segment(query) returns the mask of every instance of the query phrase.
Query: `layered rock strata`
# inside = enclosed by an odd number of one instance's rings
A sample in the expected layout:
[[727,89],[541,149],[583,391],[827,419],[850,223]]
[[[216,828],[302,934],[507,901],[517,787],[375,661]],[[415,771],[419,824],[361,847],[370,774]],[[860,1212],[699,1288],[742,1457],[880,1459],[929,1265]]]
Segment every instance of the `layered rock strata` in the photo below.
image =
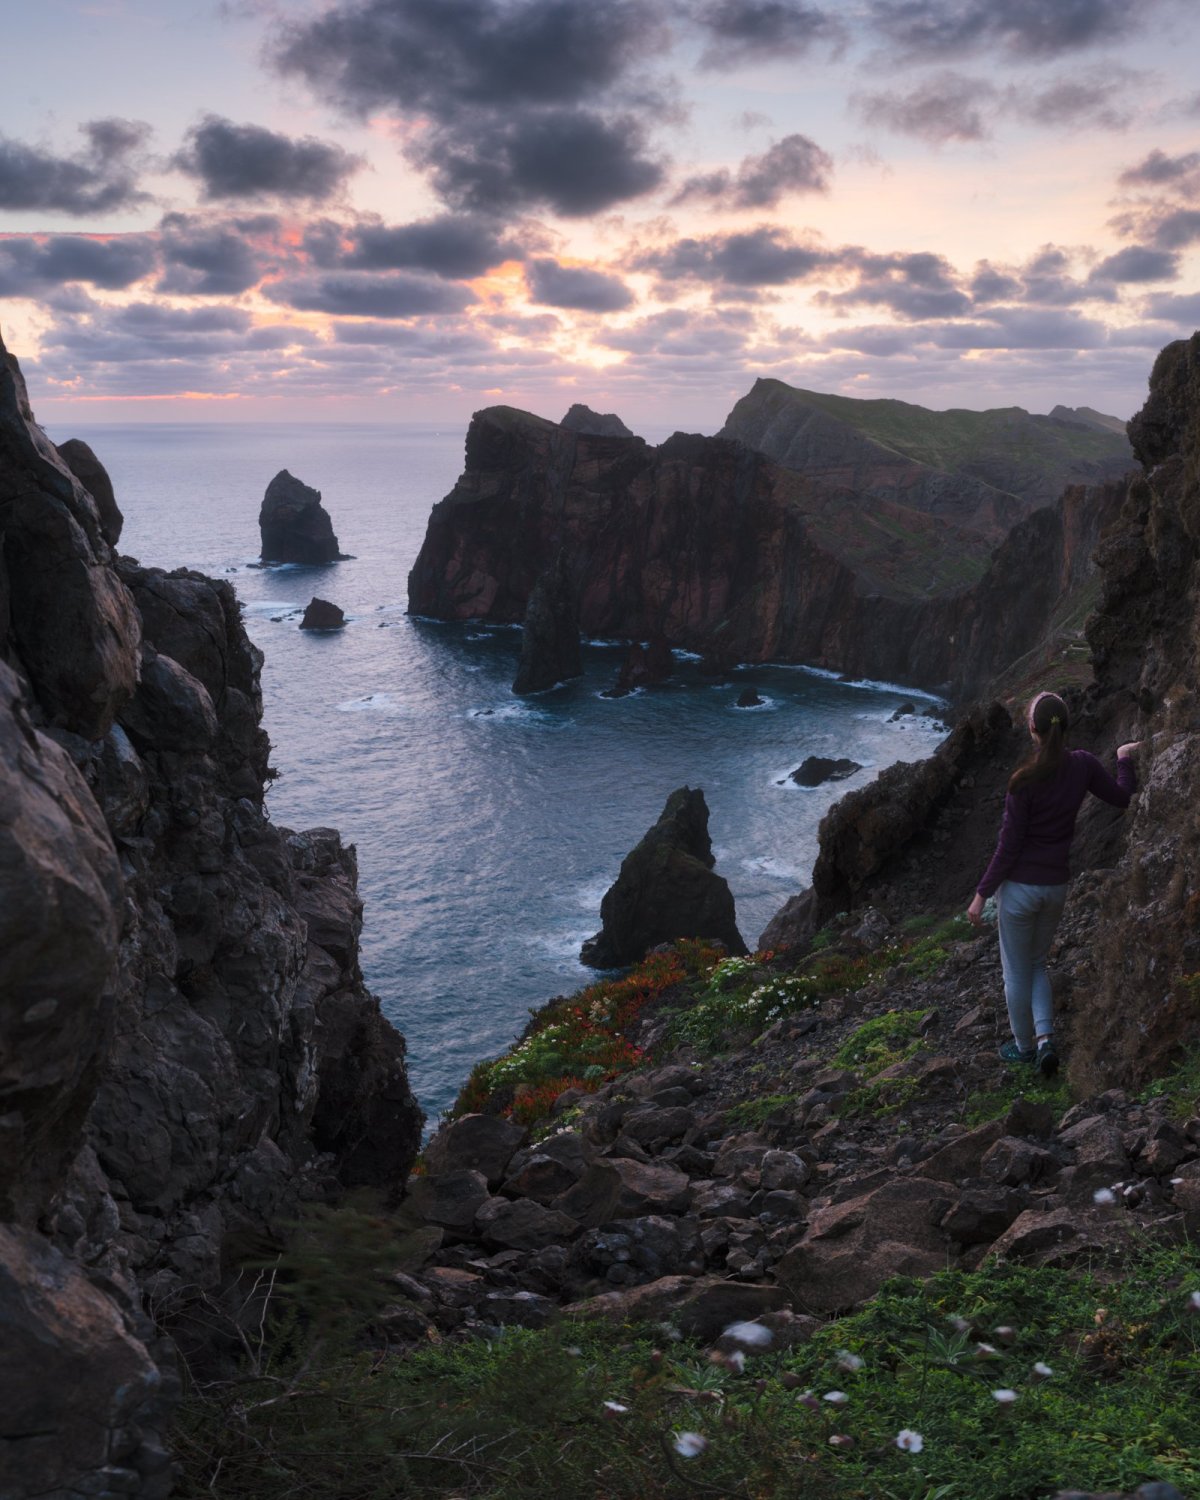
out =
[[284,469],[269,482],[260,510],[261,557],[264,562],[287,562],[314,565],[330,563],[343,558],[330,516],[323,506],[320,492],[304,484]]
[[735,442],[677,434],[656,449],[635,438],[585,436],[507,407],[478,412],[467,435],[466,470],[449,496],[434,507],[408,586],[411,612],[446,619],[520,623],[536,582],[563,552],[579,586],[579,623],[585,635],[663,642],[698,652],[716,669],[746,660],[800,662],[936,687],[965,697],[1041,639],[1063,597],[1089,574],[1091,548],[1122,492],[1077,490],[1021,522],[990,561],[978,536],[943,519],[864,494],[851,503]]
[[602,930],[584,944],[581,955],[582,962],[602,969],[636,962],[653,946],[683,938],[711,938],[724,943],[733,954],[745,954],[745,944],[737,928],[733,898],[726,881],[715,873],[708,827],[708,809],[702,791],[683,787],[671,793],[657,822],[624,859],[617,879],[601,902]]
[[[266,816],[269,744],[261,727],[260,654],[246,637],[233,588],[193,572],[148,569],[114,555],[78,454],[69,468],[33,421],[16,363],[6,354],[0,368],[0,1140],[0,1212],[10,1244],[1,1296],[14,1339],[0,1362],[5,1497],[62,1493],[166,1494],[171,1474],[161,1440],[170,1397],[170,1357],[140,1310],[144,1295],[167,1322],[199,1293],[218,1307],[224,1275],[236,1270],[239,1243],[261,1245],[301,1198],[360,1183],[399,1189],[417,1148],[421,1118],[404,1074],[404,1046],[361,981],[355,856],[330,829],[291,834]],[[88,1369],[84,1384],[59,1378],[66,1367]]]

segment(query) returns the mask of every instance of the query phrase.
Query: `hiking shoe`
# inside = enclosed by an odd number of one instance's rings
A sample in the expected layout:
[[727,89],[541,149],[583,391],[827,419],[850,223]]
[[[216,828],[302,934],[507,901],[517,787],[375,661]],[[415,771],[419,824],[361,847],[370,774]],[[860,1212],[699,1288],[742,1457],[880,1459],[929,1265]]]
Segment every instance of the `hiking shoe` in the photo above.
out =
[[1005,1044],[999,1048],[999,1057],[1006,1062],[1033,1065],[1039,1053],[1033,1048],[1026,1050],[1020,1049],[1014,1040]]
[[1036,1066],[1039,1072],[1045,1077],[1050,1077],[1058,1070],[1059,1062],[1053,1039],[1047,1039],[1039,1044],[1036,1051]]

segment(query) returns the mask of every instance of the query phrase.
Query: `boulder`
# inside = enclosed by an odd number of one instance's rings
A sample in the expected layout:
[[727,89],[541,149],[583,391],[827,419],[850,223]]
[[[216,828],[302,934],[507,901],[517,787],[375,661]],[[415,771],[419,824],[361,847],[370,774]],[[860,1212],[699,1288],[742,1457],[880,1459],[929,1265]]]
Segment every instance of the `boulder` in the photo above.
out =
[[586,1231],[571,1249],[572,1268],[589,1278],[603,1277],[614,1285],[635,1285],[677,1273],[698,1274],[703,1268],[703,1255],[696,1221],[649,1215],[637,1219],[616,1221],[601,1228]]
[[178,1386],[172,1370],[161,1370],[147,1345],[154,1331],[116,1289],[108,1296],[90,1282],[84,1272],[32,1231],[0,1224],[0,1391],[0,1494],[11,1500],[32,1500],[36,1497],[134,1495],[140,1500],[164,1500],[172,1488],[172,1464],[164,1445],[170,1403]]
[[578,1232],[579,1224],[567,1215],[528,1199],[513,1200],[494,1198],[484,1203],[476,1215],[475,1228],[488,1245],[521,1250],[535,1250],[569,1239]]
[[787,1307],[788,1294],[780,1287],[733,1282],[716,1277],[666,1276],[639,1287],[605,1293],[569,1305],[567,1313],[585,1319],[603,1318],[617,1323],[672,1320],[684,1335],[708,1342],[717,1338],[732,1322],[751,1321]]
[[617,415],[612,413],[605,414],[597,413],[584,404],[575,402],[561,420],[560,426],[583,435],[610,437],[634,437],[633,433]]
[[860,1305],[876,1293],[884,1281],[895,1275],[927,1276],[947,1265],[947,1238],[937,1226],[951,1203],[943,1184],[920,1178],[904,1178],[885,1183],[864,1195],[851,1198],[814,1213],[802,1240],[784,1256],[775,1270],[778,1280],[798,1306],[817,1313],[832,1313]]
[[341,608],[329,601],[314,596],[307,605],[299,628],[303,630],[329,631],[342,628],[345,623],[345,615]]
[[536,582],[530,594],[523,625],[520,663],[512,690],[518,694],[535,693],[581,675],[583,670],[576,593],[565,552],[559,551],[553,565]]
[[319,565],[338,561],[343,557],[329,516],[321,502],[321,494],[294,477],[285,469],[273,478],[266,489],[260,511],[261,557],[264,562],[286,562]]
[[410,1214],[427,1223],[462,1234],[469,1232],[473,1227],[478,1213],[489,1200],[487,1181],[481,1172],[463,1169],[436,1176],[425,1175],[409,1178],[405,1205]]
[[218,733],[218,722],[210,694],[201,682],[169,656],[159,653],[147,642],[143,647],[141,680],[132,699],[121,712],[120,723],[138,749],[201,753],[213,745]]
[[116,500],[111,480],[105,468],[88,444],[78,439],[71,439],[58,445],[58,453],[95,502],[99,517],[101,533],[110,546],[115,548],[120,538],[124,519]]
[[848,758],[830,758],[818,756],[808,756],[801,765],[790,773],[790,780],[802,787],[812,788],[830,781],[845,780],[863,768],[860,764]]
[[586,1227],[598,1227],[618,1219],[633,1218],[648,1214],[671,1214],[685,1212],[690,1199],[690,1183],[685,1174],[669,1166],[646,1164],[624,1158],[606,1158],[594,1161],[580,1179],[555,1202],[554,1206]]
[[581,961],[594,967],[607,968],[637,962],[651,947],[683,938],[715,938],[737,955],[748,951],[736,925],[733,897],[725,880],[715,873],[708,828],[708,809],[702,791],[683,787],[671,794],[657,823],[623,861],[618,878],[606,893],[601,903],[602,931],[583,945]]
[[753,688],[745,688],[739,695],[736,701],[736,707],[743,709],[761,706],[764,701]]
[[474,1113],[461,1116],[439,1129],[423,1152],[427,1171],[436,1174],[465,1169],[481,1171],[491,1188],[499,1186],[514,1155],[528,1138],[528,1130],[523,1126],[498,1116]]

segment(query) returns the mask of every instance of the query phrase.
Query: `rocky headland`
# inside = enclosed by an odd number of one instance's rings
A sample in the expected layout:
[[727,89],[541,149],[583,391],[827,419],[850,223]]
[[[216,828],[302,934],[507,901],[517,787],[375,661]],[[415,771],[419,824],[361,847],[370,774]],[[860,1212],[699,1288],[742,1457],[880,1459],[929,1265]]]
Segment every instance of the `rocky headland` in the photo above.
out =
[[[900,483],[856,488],[853,464],[843,482],[782,464],[742,441],[677,434],[655,449],[635,437],[592,436],[504,406],[477,412],[468,431],[465,470],[452,493],[433,508],[422,549],[409,576],[409,611],[442,619],[521,623],[536,585],[552,568],[562,572],[577,607],[579,628],[588,636],[661,642],[699,653],[717,670],[741,662],[798,662],[937,689],[963,700],[974,695],[1017,658],[1078,627],[1096,585],[1090,554],[1124,499],[1124,484],[1073,485],[1036,510],[1037,486],[1025,501],[984,486],[970,474],[938,473],[946,503],[919,509]],[[1112,449],[1119,441],[1080,425],[1052,424]],[[1068,475],[1090,467],[1062,462],[1054,474]],[[847,430],[838,438],[854,445],[866,440]],[[1089,465],[1102,474],[1118,463]]]
[[247,638],[231,585],[191,572],[145,568],[113,551],[121,521],[100,462],[80,443],[57,451],[34,421],[16,360],[0,348],[0,1233],[4,1247],[0,1280],[0,1495],[167,1495],[173,1480],[165,1428],[178,1394],[175,1353],[205,1346],[203,1307],[216,1318],[245,1253],[261,1254],[303,1201],[335,1198],[353,1184],[398,1192],[417,1149],[422,1117],[406,1081],[404,1044],[363,984],[357,953],[362,919],[353,851],[329,828],[294,833],[269,821],[264,797],[271,778],[259,685],[260,654]]

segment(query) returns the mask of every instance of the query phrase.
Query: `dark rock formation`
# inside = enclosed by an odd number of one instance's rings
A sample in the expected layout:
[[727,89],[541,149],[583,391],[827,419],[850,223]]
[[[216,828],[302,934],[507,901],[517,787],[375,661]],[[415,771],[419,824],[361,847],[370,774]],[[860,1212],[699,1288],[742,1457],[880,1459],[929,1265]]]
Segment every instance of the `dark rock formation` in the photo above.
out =
[[137,1310],[145,1292],[164,1316],[201,1291],[219,1308],[224,1276],[236,1274],[238,1244],[263,1245],[302,1198],[361,1183],[399,1190],[417,1148],[421,1116],[406,1083],[403,1044],[361,982],[354,856],[328,829],[293,835],[268,821],[263,804],[269,748],[261,723],[260,654],[247,639],[232,586],[186,571],[167,573],[113,557],[94,501],[33,422],[14,360],[0,362],[0,530],[8,598],[0,614],[0,1007],[0,1218],[7,1220],[0,1316],[12,1338],[0,1351],[4,1447],[0,1491],[16,1500],[53,1493],[164,1496],[171,1476],[160,1438],[170,1397],[170,1360]]
[[329,601],[314,596],[306,607],[299,628],[305,630],[316,630],[323,631],[341,629],[345,623],[345,615],[341,608]]
[[520,663],[512,690],[519,694],[535,693],[581,675],[583,671],[576,594],[566,555],[560,551],[549,569],[537,581],[532,589],[524,619]]
[[867,494],[949,519],[1000,540],[1017,520],[1034,509],[1052,505],[1067,486],[1104,484],[1127,473],[1133,458],[1118,419],[1081,420],[1077,413],[1068,418],[1033,416],[1019,408],[937,412],[896,400],[865,400],[797,389],[776,380],[759,380],[734,408],[719,435],[741,441],[826,488],[854,497]]
[[717,938],[738,955],[747,951],[737,928],[732,895],[725,880],[715,874],[708,828],[708,810],[702,791],[684,787],[671,794],[659,819],[622,863],[617,881],[606,893],[601,904],[602,930],[582,947],[581,961],[595,967],[614,967],[634,962],[655,945],[685,937]]
[[1100,412],[1093,408],[1087,406],[1072,408],[1059,404],[1054,407],[1049,414],[1050,420],[1068,422],[1094,428],[1123,437],[1127,436],[1127,424],[1123,419]]
[[740,693],[736,702],[737,708],[751,708],[761,706],[764,701],[753,688],[747,688]]
[[655,450],[636,438],[592,438],[502,406],[477,413],[467,436],[466,470],[451,494],[433,508],[424,543],[409,578],[409,610],[438,618],[520,623],[534,585],[563,551],[579,586],[579,624],[585,635],[665,642],[697,651],[716,673],[741,661],[799,661],[968,694],[1039,642],[1065,597],[1089,575],[1091,546],[1120,503],[1123,489],[1075,491],[1023,520],[989,562],[991,542],[953,522],[872,495],[836,495],[734,442],[678,434]]
[[837,781],[847,779],[863,768],[860,764],[848,758],[832,758],[817,756],[808,756],[800,766],[790,773],[790,780],[800,786],[812,788],[829,781]]
[[267,487],[260,511],[261,557],[264,562],[288,562],[317,565],[335,562],[343,557],[329,516],[321,502],[321,494],[283,470],[274,477]]
[[124,519],[116,501],[111,480],[106,470],[88,444],[78,439],[71,439],[58,446],[58,453],[95,502],[99,514],[101,531],[109,545],[115,548],[119,541]]
[[669,645],[663,637],[656,637],[645,645],[639,642],[632,643],[628,649],[614,685],[601,695],[609,698],[621,698],[638,688],[658,685],[670,678],[674,670],[674,660]]
[[633,433],[615,413],[601,414],[580,403],[574,403],[559,423],[563,428],[590,436],[615,437],[634,437]]

